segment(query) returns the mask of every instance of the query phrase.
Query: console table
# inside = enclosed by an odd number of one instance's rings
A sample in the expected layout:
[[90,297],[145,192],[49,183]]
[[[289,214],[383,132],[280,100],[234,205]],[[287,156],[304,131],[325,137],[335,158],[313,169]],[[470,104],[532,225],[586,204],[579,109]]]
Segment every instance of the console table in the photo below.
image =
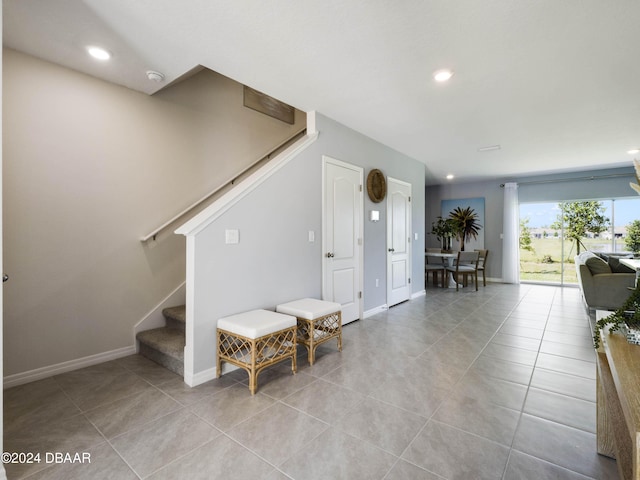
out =
[[[601,345],[597,353],[597,447],[599,453],[616,459],[621,480],[640,480],[640,345],[629,344],[621,333],[610,334],[607,326],[601,333]],[[596,311],[597,320],[612,312]]]

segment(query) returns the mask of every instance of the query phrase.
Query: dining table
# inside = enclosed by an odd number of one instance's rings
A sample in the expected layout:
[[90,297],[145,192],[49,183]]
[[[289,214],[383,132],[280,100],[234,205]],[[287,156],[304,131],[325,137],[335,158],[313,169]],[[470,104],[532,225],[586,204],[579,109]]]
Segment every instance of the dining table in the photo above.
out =
[[[457,252],[444,253],[432,252],[425,252],[425,257],[432,257],[441,258],[446,262],[447,266],[452,267],[454,266],[454,261],[459,256]],[[448,279],[447,288],[456,288],[456,282],[454,278],[453,274],[450,270],[448,273]],[[459,288],[463,284],[458,284]]]

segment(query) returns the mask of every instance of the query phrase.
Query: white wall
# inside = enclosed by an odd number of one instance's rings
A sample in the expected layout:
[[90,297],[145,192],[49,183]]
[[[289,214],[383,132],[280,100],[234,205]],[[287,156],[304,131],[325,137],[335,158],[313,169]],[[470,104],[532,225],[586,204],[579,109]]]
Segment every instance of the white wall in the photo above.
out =
[[185,279],[184,238],[169,233],[153,246],[143,246],[138,239],[226,180],[235,169],[254,161],[303,126],[306,118],[298,112],[294,127],[242,106],[242,85],[206,70],[151,97],[9,50],[5,50],[3,95],[4,143],[4,264],[12,279],[4,286],[5,375],[16,374],[133,345],[133,326]]
[[[197,375],[215,368],[215,331],[217,319],[232,314],[259,308],[273,309],[277,304],[307,296],[320,298],[322,286],[321,226],[322,222],[322,156],[326,155],[365,168],[365,176],[371,168],[379,168],[387,175],[412,183],[414,195],[413,208],[413,226],[420,239],[424,239],[424,165],[318,114],[317,120],[318,140],[202,231],[194,240],[198,255],[194,265],[196,281],[194,286],[195,350],[194,373]],[[365,219],[373,205],[368,198],[365,202],[364,262],[364,299],[365,310],[386,304],[386,264],[385,203],[375,204],[381,212],[381,221],[374,224]],[[413,292],[424,290],[424,241],[413,242]],[[225,244],[225,229],[239,229],[240,243],[232,245]],[[308,241],[309,230],[316,232],[314,243]],[[373,278],[380,278],[380,287],[375,287]]]

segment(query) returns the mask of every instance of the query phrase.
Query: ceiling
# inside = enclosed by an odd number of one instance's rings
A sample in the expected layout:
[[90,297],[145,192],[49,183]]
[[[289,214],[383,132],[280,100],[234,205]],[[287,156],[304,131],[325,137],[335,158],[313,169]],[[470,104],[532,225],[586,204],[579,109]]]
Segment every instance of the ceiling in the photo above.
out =
[[[427,184],[444,184],[446,174],[455,174],[454,182],[625,166],[631,166],[632,156],[627,151],[640,145],[640,5],[637,0],[539,0],[532,2],[505,0],[232,0],[3,0],[4,46],[149,94],[159,90],[200,64],[306,111],[316,111],[426,164]],[[87,44],[99,44],[114,53],[110,62],[96,62],[85,53]],[[456,74],[444,85],[433,81],[434,70],[450,67]],[[157,84],[146,77],[148,69],[164,73],[165,81]],[[501,145],[499,150],[478,151],[485,146]]]

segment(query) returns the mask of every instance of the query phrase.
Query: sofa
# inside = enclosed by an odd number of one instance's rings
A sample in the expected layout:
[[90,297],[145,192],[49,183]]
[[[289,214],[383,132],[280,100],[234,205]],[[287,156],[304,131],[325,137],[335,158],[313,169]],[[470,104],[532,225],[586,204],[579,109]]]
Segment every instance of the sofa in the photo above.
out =
[[614,310],[622,306],[631,293],[628,287],[633,288],[635,283],[635,272],[619,262],[620,255],[597,254],[588,250],[575,257],[575,265],[579,284],[585,303],[589,309]]

